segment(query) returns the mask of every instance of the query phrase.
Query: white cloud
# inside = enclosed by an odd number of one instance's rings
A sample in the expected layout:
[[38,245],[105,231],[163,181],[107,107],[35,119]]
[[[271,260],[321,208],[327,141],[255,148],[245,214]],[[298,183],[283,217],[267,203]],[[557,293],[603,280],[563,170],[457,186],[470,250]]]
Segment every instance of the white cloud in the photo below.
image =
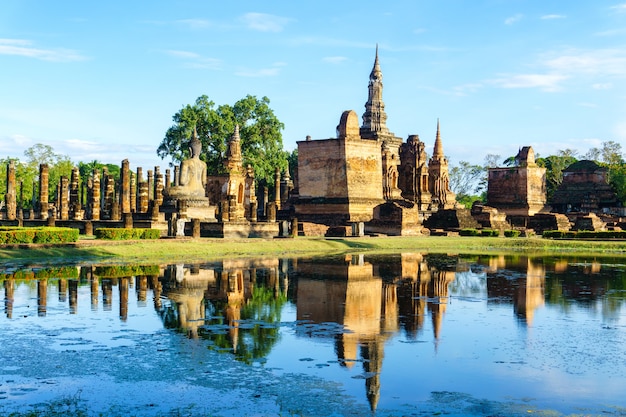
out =
[[19,56],[47,61],[63,62],[80,61],[84,60],[87,58],[75,51],[68,49],[59,48],[53,49],[45,49],[34,47],[32,41],[21,39],[0,39],[0,55],[8,55]]
[[77,139],[69,139],[62,141],[71,153],[82,152],[99,152],[107,150],[108,146],[96,142]]
[[560,74],[519,74],[515,75],[509,75],[490,80],[490,82],[500,87],[509,89],[520,88],[539,88],[544,91],[552,92],[561,90],[560,83],[570,77]]
[[243,77],[270,77],[277,76],[280,72],[281,68],[287,65],[285,62],[276,62],[269,68],[252,69],[248,68],[242,68],[235,72],[235,75]]
[[626,76],[626,51],[615,49],[600,49],[598,50],[570,50],[545,60],[544,65],[554,71],[570,74],[614,75]]
[[580,105],[578,106],[592,108],[596,108],[599,106],[595,103],[584,102],[580,102],[576,104]]
[[592,83],[592,88],[598,90],[608,90],[614,87],[612,83],[594,83],[593,85]]
[[616,5],[611,7],[610,9],[614,10],[619,13],[621,13],[626,12],[626,3],[624,3],[622,4]]
[[281,32],[284,28],[292,19],[268,14],[251,12],[242,16],[241,19],[248,28],[254,30],[264,32]]
[[519,21],[523,18],[523,15],[521,14],[517,14],[508,18],[503,22],[507,25],[511,25]]
[[349,58],[342,56],[330,56],[328,57],[324,57],[322,60],[325,62],[333,64],[338,64],[346,61]]
[[211,21],[204,19],[182,19],[175,21],[178,23],[188,27],[189,28],[195,30],[202,29],[206,29],[214,26],[214,25]]
[[546,20],[563,19],[567,17],[565,15],[553,14],[547,14],[549,15],[544,15],[539,19]]
[[279,68],[274,67],[274,68],[250,69],[245,68],[239,70],[235,72],[235,75],[243,77],[268,77],[277,76],[280,72]]
[[166,50],[165,53],[173,57],[178,58],[185,60],[184,67],[194,69],[212,69],[214,70],[222,68],[222,62],[220,59],[205,57],[201,55],[194,52],[178,50]]

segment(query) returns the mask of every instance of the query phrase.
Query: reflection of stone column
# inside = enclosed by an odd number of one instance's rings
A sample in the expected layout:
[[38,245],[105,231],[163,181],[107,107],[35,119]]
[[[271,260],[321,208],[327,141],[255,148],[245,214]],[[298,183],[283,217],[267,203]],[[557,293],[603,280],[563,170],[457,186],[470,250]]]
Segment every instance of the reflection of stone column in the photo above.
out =
[[137,293],[137,299],[139,307],[143,307],[146,305],[148,285],[148,281],[147,276],[136,276],[136,280],[135,285]]
[[39,217],[44,220],[48,219],[49,201],[49,169],[47,164],[40,164],[39,171],[39,208],[38,206],[39,213]]
[[15,284],[13,279],[5,279],[3,285],[4,283],[5,297],[5,313],[7,318],[11,319],[13,310]]
[[60,303],[64,303],[67,299],[67,297],[68,283],[66,279],[59,279],[58,282],[58,300]]
[[69,281],[69,300],[70,314],[76,314],[77,308],[78,286],[78,280],[73,279]]
[[42,317],[46,315],[47,305],[47,279],[37,280],[37,289],[38,297],[37,301],[38,309],[38,316]]
[[130,192],[131,194],[130,171],[129,163],[128,159],[124,159],[121,163],[120,182],[120,186],[121,190],[120,197],[121,214],[131,213],[131,199]]
[[160,310],[162,307],[161,295],[162,293],[162,285],[157,275],[155,275],[150,277],[151,286],[153,291],[153,300],[154,306],[156,310]]
[[128,312],[129,290],[129,285],[130,277],[123,277],[118,280],[119,292],[120,304],[119,309],[119,313],[121,321],[126,321],[128,317]]
[[96,311],[98,306],[99,284],[99,278],[92,275],[91,282],[91,310]]
[[112,288],[113,284],[111,279],[102,279],[102,293],[103,307],[104,311],[110,311],[112,308]]
[[6,182],[6,193],[5,197],[6,211],[6,215],[8,220],[15,220],[17,211],[16,190],[16,184],[15,163],[12,159],[7,165]]

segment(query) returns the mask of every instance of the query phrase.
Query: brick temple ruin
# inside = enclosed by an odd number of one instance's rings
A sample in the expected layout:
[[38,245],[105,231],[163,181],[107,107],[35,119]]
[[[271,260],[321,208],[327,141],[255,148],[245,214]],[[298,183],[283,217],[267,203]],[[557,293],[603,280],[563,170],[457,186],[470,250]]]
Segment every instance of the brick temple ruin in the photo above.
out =
[[298,143],[298,170],[293,192],[288,203],[304,234],[322,234],[340,236],[378,233],[392,235],[417,235],[430,233],[424,222],[439,211],[451,210],[459,212],[464,210],[457,204],[454,193],[449,189],[448,162],[444,154],[438,121],[432,158],[428,158],[424,144],[417,135],[410,135],[406,142],[389,130],[386,123],[387,117],[383,100],[383,77],[377,49],[374,64],[369,77],[368,98],[360,127],[356,113],[351,110],[342,113],[335,138],[313,140],[309,137]]
[[444,153],[439,120],[437,120],[432,156],[428,157],[425,143],[416,135],[409,135],[405,141],[389,130],[383,97],[383,78],[377,49],[369,78],[368,96],[361,124],[354,110],[343,111],[334,138],[298,141],[298,164],[293,174],[276,168],[272,196],[268,187],[256,187],[254,171],[249,165],[244,167],[238,126],[228,140],[222,175],[208,176],[206,164],[200,158],[201,146],[195,130],[189,143],[191,157],[163,174],[158,166],[144,172],[141,167],[131,172],[128,160],[122,161],[119,181],[106,170],[94,169],[87,181],[81,182],[78,168],[73,169],[69,178],[61,177],[51,203],[49,199],[49,171],[47,165],[40,165],[38,184],[34,184],[33,209],[24,210],[17,205],[25,196],[18,197],[14,161],[7,165],[7,187],[0,216],[0,225],[42,226],[53,225],[78,228],[82,234],[91,234],[100,227],[149,228],[161,230],[161,236],[180,237],[251,237],[396,235],[401,236],[455,233],[464,228],[516,229],[540,232],[544,230],[600,230],[621,227],[623,211],[614,191],[608,183],[606,170],[591,161],[580,161],[565,169],[562,183],[551,202],[546,201],[546,169],[537,165],[533,149],[529,146],[521,147],[513,167],[489,168],[486,204],[475,204],[471,211],[458,204],[449,184],[448,161]]

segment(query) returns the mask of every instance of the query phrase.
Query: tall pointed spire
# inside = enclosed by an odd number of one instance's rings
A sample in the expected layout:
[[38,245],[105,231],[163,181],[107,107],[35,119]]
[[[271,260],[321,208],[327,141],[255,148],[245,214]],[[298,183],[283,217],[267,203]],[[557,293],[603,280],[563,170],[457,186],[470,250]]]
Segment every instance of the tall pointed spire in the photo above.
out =
[[368,94],[368,100],[365,105],[365,112],[362,117],[363,123],[361,130],[361,136],[368,138],[376,137],[380,133],[388,133],[388,129],[386,125],[387,116],[384,109],[385,107],[382,97],[383,85],[382,81],[383,77],[379,62],[378,51],[378,45],[376,45],[376,51],[374,64],[369,77]]
[[238,123],[235,127],[234,132],[229,141],[227,145],[226,158],[224,162],[226,167],[229,172],[242,172],[243,166],[240,138],[239,129]]
[[438,118],[437,121],[437,127],[435,143],[433,153],[433,158],[443,158],[444,156],[443,148],[440,135],[440,123]]

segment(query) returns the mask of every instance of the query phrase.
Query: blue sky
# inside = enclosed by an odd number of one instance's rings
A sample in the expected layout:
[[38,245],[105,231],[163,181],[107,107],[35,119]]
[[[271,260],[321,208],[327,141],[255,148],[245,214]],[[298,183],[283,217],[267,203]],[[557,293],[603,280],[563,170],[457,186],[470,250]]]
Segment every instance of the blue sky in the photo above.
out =
[[400,137],[418,133],[431,153],[439,117],[444,150],[452,165],[462,160],[480,164],[487,153],[513,156],[521,146],[530,145],[544,157],[566,147],[582,153],[608,139],[624,144],[626,137],[626,1],[551,0],[330,1],[243,1],[229,2],[202,0],[170,1],[55,1],[3,0],[0,4],[0,157],[23,156],[23,150],[37,143],[47,144],[76,162],[94,160],[115,164],[128,157],[132,167],[166,166],[171,161],[158,159],[156,150],[177,111],[204,93],[217,104],[233,104],[248,94],[268,97],[277,116],[285,125],[283,139],[286,150],[295,149],[297,140],[332,138],[342,112],[351,109],[362,115],[367,97],[368,78],[378,43],[389,129]]

